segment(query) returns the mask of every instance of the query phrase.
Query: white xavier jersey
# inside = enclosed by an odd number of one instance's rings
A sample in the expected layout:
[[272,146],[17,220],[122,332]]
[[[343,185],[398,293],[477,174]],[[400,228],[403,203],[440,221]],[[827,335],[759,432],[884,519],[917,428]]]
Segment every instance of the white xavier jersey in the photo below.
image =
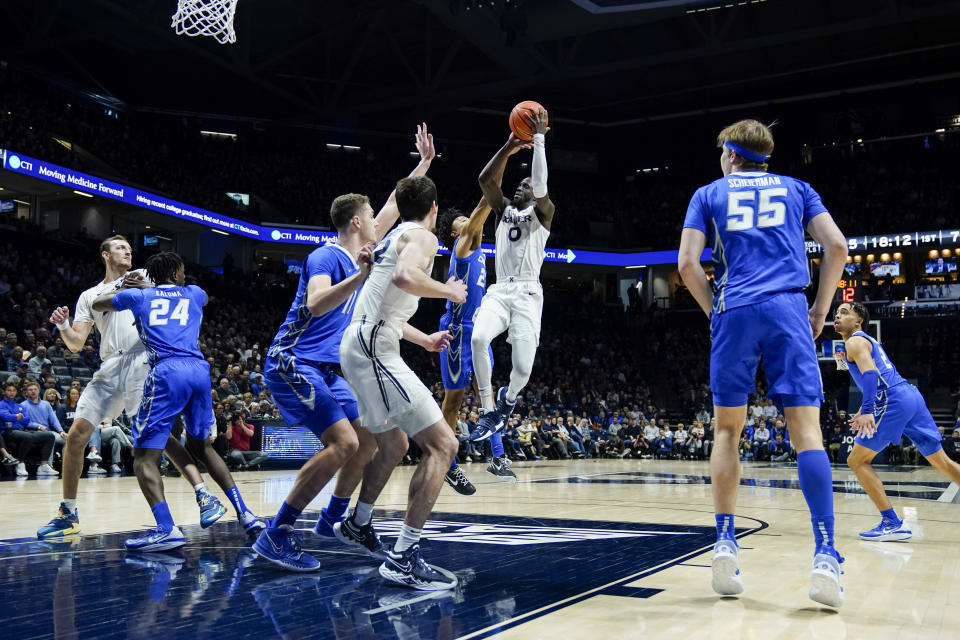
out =
[[[143,349],[132,312],[128,310],[104,312],[94,311],[92,305],[95,299],[102,294],[117,290],[121,287],[124,277],[111,282],[101,282],[83,292],[78,299],[74,322],[92,322],[101,334],[100,357],[104,361],[115,355]],[[147,275],[143,268],[129,272],[139,274],[146,280]]]
[[[384,326],[395,332],[398,337],[402,335],[403,326],[417,310],[419,297],[402,290],[392,282],[395,267],[398,261],[397,248],[398,241],[403,234],[412,229],[423,229],[422,225],[412,222],[403,222],[390,232],[378,245],[373,256],[374,264],[356,302],[352,322],[359,322],[362,317],[368,322],[384,321]],[[429,274],[433,264],[433,260],[424,272]]]
[[538,280],[545,253],[546,240],[551,232],[540,223],[533,204],[519,211],[512,205],[508,205],[505,209],[496,231],[496,273],[498,282],[506,282],[507,278],[513,277],[524,280]]

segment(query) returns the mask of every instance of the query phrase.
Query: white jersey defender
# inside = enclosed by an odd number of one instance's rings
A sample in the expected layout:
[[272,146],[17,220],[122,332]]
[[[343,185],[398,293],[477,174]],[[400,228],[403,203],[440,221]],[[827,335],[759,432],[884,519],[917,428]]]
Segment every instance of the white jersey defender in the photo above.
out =
[[[381,433],[397,427],[410,436],[444,419],[441,411],[428,388],[401,358],[399,348],[404,325],[417,310],[419,297],[401,289],[392,280],[398,259],[397,244],[404,234],[424,227],[414,222],[403,222],[383,238],[373,254],[374,263],[358,298],[351,323],[345,332],[340,348],[342,370],[357,400],[361,422],[374,433]],[[424,271],[429,274],[432,268],[432,262]]]
[[[76,409],[76,418],[81,418],[96,426],[104,420],[111,421],[125,410],[132,416],[138,409],[149,368],[148,358],[135,325],[132,311],[99,312],[92,309],[92,302],[100,295],[121,288],[125,276],[110,282],[101,282],[83,292],[78,299],[74,321],[93,323],[101,335],[100,357],[103,363],[82,393]],[[141,269],[129,272],[147,279],[146,272]]]

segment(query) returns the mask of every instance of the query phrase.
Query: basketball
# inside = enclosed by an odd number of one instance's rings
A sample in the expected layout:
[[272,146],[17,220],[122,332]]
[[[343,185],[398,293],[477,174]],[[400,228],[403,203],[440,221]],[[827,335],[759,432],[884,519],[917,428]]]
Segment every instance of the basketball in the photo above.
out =
[[534,115],[542,109],[546,112],[545,108],[538,102],[530,100],[519,102],[512,110],[509,117],[509,125],[511,130],[516,137],[525,141],[532,141],[534,132],[530,123],[525,116],[527,113]]

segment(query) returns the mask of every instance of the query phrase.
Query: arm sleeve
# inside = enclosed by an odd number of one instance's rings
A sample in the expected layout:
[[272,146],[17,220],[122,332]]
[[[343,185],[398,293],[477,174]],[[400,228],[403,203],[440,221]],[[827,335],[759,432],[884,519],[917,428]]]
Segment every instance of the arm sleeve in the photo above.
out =
[[91,301],[92,295],[88,292],[84,292],[78,299],[77,305],[75,311],[74,322],[84,322],[93,323],[94,319],[92,314]]
[[877,391],[879,378],[879,372],[875,369],[871,369],[863,372],[861,378],[863,386],[862,388],[863,398],[861,405],[861,411],[864,415],[873,413]]
[[531,187],[535,198],[542,198],[546,196],[548,192],[547,187],[547,178],[548,174],[545,150],[545,134],[536,133],[533,137],[533,152],[531,178]]
[[707,223],[707,216],[706,205],[703,186],[694,193],[688,206],[683,226],[683,228],[690,228],[697,229],[709,237]]
[[208,297],[205,291],[201,287],[194,285],[190,285],[191,295],[198,305],[202,307],[206,305],[208,301]]
[[125,289],[116,293],[112,299],[112,304],[117,311],[128,310],[135,310],[142,299],[142,292],[137,289]]
[[805,229],[810,221],[819,214],[827,212],[827,210],[823,204],[820,195],[807,183],[803,183],[804,189],[804,205],[802,223]]

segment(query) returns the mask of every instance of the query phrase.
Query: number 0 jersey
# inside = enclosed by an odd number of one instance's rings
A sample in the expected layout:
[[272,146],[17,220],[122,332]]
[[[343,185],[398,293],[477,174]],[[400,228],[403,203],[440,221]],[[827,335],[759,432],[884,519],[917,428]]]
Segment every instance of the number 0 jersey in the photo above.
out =
[[483,252],[482,247],[478,247],[474,252],[463,258],[457,257],[454,250],[451,255],[448,277],[455,277],[465,282],[467,286],[467,300],[461,305],[448,300],[446,304],[446,312],[450,317],[450,324],[459,325],[472,322],[475,312],[479,308],[486,289],[486,257]]
[[499,221],[496,232],[496,272],[498,282],[504,282],[511,277],[521,280],[538,280],[545,255],[545,246],[550,233],[541,223],[535,211],[535,205],[532,204],[520,211],[512,205],[506,207]]
[[203,358],[198,346],[198,342],[203,313],[202,309],[208,298],[201,288],[194,285],[183,286],[160,285],[145,289],[124,289],[113,296],[112,303],[117,311],[130,310],[133,314],[140,337],[150,357],[151,365],[155,365],[159,359],[174,357],[190,357]]
[[711,247],[714,270],[714,313],[721,313],[727,310],[761,302],[779,293],[803,290],[810,282],[805,251],[804,232],[810,221],[816,216],[827,211],[815,190],[807,183],[790,177],[762,172],[735,172],[698,189],[690,201],[683,227],[701,230],[707,237],[707,246]]

